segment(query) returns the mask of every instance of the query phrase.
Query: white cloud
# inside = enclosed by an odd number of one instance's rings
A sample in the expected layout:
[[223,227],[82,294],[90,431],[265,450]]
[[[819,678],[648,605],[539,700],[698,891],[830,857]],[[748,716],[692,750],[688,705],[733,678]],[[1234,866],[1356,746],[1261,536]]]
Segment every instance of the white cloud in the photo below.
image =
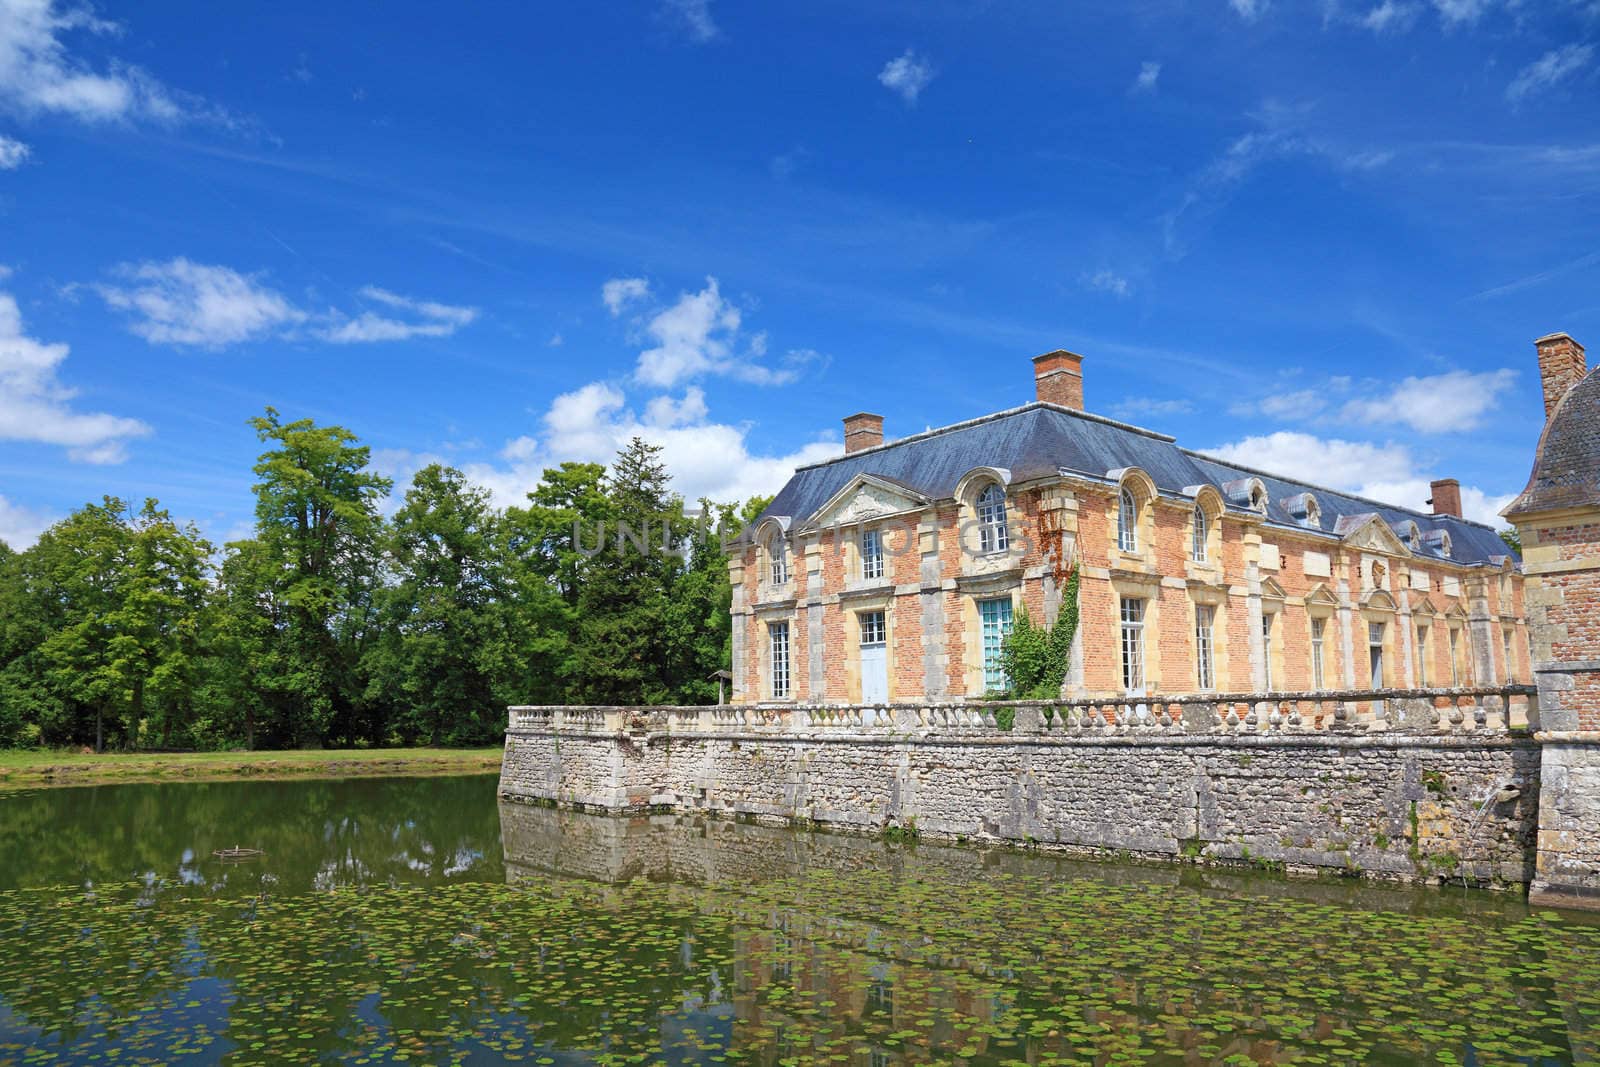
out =
[[74,34],[116,35],[121,29],[116,23],[98,17],[88,5],[41,0],[0,0],[0,106],[27,115],[53,113],[91,123],[145,120],[170,125],[194,119],[232,124],[230,116],[190,94],[170,89],[141,68],[113,58],[99,71],[70,53],[67,41]]
[[1363,26],[1377,34],[1392,32],[1404,32],[1414,23],[1421,9],[1417,4],[1399,2],[1395,0],[1386,0],[1373,8],[1359,20]]
[[1242,413],[1259,412],[1272,418],[1313,422],[1335,420],[1343,424],[1356,422],[1388,428],[1405,427],[1423,434],[1467,432],[1480,428],[1516,380],[1516,373],[1509,368],[1477,373],[1459,370],[1425,377],[1410,376],[1397,383],[1368,380],[1357,383],[1347,377],[1334,377],[1313,388],[1272,395],[1237,409]]
[[20,141],[0,135],[0,170],[10,170],[15,169],[28,159],[32,152],[28,145]]
[[1142,63],[1141,68],[1133,83],[1132,90],[1136,92],[1152,92],[1156,90],[1157,84],[1162,67],[1161,63],[1153,61],[1146,61]]
[[201,264],[179,257],[169,261],[119,265],[113,272],[122,283],[93,286],[110,307],[130,314],[129,330],[151,343],[215,348],[270,337],[297,338],[301,332],[334,344],[365,343],[449,336],[477,319],[478,309],[410,298],[372,285],[360,289],[360,296],[404,317],[367,310],[353,316],[334,308],[313,315],[258,279],[224,266]]
[[1594,57],[1594,45],[1570,43],[1547,53],[1521,70],[1507,87],[1505,96],[1514,104],[1522,102],[1527,97],[1548,90],[1588,66]]
[[[638,355],[634,377],[642,384],[669,389],[683,382],[706,376],[724,376],[758,385],[781,385],[797,380],[801,367],[822,358],[810,349],[789,350],[778,368],[762,362],[767,346],[765,333],[753,334],[740,349],[743,314],[740,308],[722,295],[716,278],[708,276],[704,289],[694,293],[682,292],[676,302],[653,312],[641,325],[641,332],[650,345]],[[618,309],[630,301],[643,298],[644,292],[633,289],[611,291],[609,281],[602,295],[610,307],[615,296]],[[643,285],[638,278],[618,281]]]
[[413,316],[410,322],[364,310],[359,316],[316,330],[317,335],[330,342],[341,344],[407,340],[416,337],[442,337],[451,335],[477,318],[478,309],[410,299],[377,287],[367,286],[361,290],[362,297]]
[[1446,24],[1451,25],[1474,22],[1491,6],[1492,0],[1433,0],[1433,4]]
[[843,451],[838,439],[822,436],[786,454],[753,453],[747,441],[749,426],[710,421],[703,393],[691,387],[681,398],[659,395],[647,402],[642,418],[627,406],[625,394],[613,385],[597,381],[556,398],[542,417],[540,435],[515,437],[501,450],[499,463],[470,464],[463,468],[469,478],[488,489],[498,505],[521,504],[546,469],[565,461],[610,463],[635,435],[663,447],[663,458],[677,492],[691,503],[703,497],[722,502],[742,501],[754,495],[775,493],[797,466],[829,458]]
[[1083,280],[1083,284],[1093,291],[1109,293],[1120,298],[1124,298],[1131,294],[1131,286],[1129,280],[1109,269],[1103,268],[1090,275],[1086,275]]
[[602,287],[602,299],[613,317],[619,316],[625,308],[636,301],[645,299],[649,294],[649,282],[643,278],[617,278],[606,281]]
[[1114,417],[1128,421],[1152,417],[1160,418],[1192,413],[1196,410],[1193,402],[1186,399],[1158,399],[1140,396],[1127,398],[1111,407],[1110,412]]
[[1475,430],[1483,424],[1484,416],[1498,405],[1501,397],[1514,383],[1517,374],[1508,368],[1482,373],[1455,371],[1427,377],[1408,377],[1384,395],[1353,400],[1344,407],[1343,416],[1378,425],[1399,422],[1421,433],[1446,433]]
[[1241,17],[1248,21],[1254,21],[1264,14],[1269,5],[1269,0],[1229,0],[1229,6]]
[[901,96],[906,104],[914,105],[922,92],[934,78],[936,71],[929,61],[909,47],[903,54],[889,61],[878,75],[878,79],[885,87]]
[[17,505],[0,494],[0,542],[15,550],[20,551],[30,547],[44,530],[54,523],[54,519],[37,510]]
[[[1406,446],[1392,442],[1381,445],[1336,439],[1326,439],[1303,433],[1281,432],[1245,438],[1204,451],[1219,459],[1398,506],[1427,512],[1433,474],[1420,470],[1418,462]],[[1504,526],[1497,514],[1515,495],[1491,495],[1476,487],[1462,486],[1463,517],[1491,525]]]
[[305,321],[308,317],[280,294],[250,277],[223,266],[201,264],[179,257],[164,263],[149,262],[121,265],[114,271],[126,284],[96,286],[96,290],[111,307],[137,315],[128,329],[153,344],[191,345],[215,348],[263,337]]
[[98,464],[120,463],[126,456],[126,441],[151,433],[150,427],[138,420],[105,414],[74,411],[70,403],[76,392],[60,382],[56,373],[70,351],[66,344],[41,342],[24,334],[19,307],[12,295],[0,292],[0,440],[25,441],[65,447],[73,461]]
[[689,38],[697,43],[706,43],[718,37],[721,31],[713,19],[710,10],[710,0],[662,0],[660,11],[672,22],[685,32]]

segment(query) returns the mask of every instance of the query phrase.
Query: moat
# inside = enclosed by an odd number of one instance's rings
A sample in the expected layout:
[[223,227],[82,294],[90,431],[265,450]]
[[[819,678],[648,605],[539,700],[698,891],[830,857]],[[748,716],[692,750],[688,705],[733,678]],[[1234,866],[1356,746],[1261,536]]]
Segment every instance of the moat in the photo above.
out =
[[[497,801],[494,775],[467,778],[107,786],[0,795],[0,1062],[720,1064],[1087,1063],[1586,1063],[1600,1057],[1600,920],[1578,913],[1530,909],[1511,893],[1386,887],[1344,880],[1294,881],[1266,874],[1076,862],[1056,857],[783,830],[689,817],[603,818]],[[212,853],[236,845],[263,850],[256,858],[227,864]]]

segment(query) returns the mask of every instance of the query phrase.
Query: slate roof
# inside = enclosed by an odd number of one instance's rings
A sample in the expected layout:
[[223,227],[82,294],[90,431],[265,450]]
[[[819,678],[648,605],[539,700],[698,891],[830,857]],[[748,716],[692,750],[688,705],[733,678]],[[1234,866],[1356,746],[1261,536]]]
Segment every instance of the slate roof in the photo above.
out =
[[[1054,404],[1036,403],[918,434],[798,469],[761,516],[789,516],[796,524],[808,520],[855,477],[866,473],[898,482],[934,500],[951,498],[960,479],[977,466],[1007,469],[1014,484],[1066,473],[1104,480],[1109,471],[1136,466],[1151,476],[1162,496],[1188,498],[1185,489],[1207,484],[1217,487],[1233,512],[1244,511],[1221,488],[1227,483],[1259,477],[1270,497],[1266,519],[1271,524],[1303,530],[1317,529],[1332,537],[1340,520],[1376,514],[1393,529],[1414,520],[1426,542],[1431,531],[1448,531],[1453,546],[1449,559],[1460,564],[1497,566],[1511,551],[1491,527],[1455,518],[1398,508],[1231,464],[1177,446],[1175,438]],[[1305,526],[1286,510],[1292,497],[1312,492],[1322,509],[1317,526]],[[1443,558],[1435,537],[1432,544],[1420,543],[1413,550],[1420,557]]]
[[1596,368],[1568,391],[1542,433],[1529,481],[1519,497],[1502,513],[1508,517],[1556,509],[1600,505],[1600,368]]

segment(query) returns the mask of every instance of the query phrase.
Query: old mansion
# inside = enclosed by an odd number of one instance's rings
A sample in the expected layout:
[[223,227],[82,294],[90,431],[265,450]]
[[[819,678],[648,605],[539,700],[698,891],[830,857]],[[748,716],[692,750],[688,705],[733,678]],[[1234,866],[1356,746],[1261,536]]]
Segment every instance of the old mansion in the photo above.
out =
[[[1231,464],[1180,447],[1172,437],[1085,412],[1081,356],[1058,350],[1033,359],[1036,400],[1019,407],[886,442],[879,415],[846,417],[844,456],[797,470],[732,555],[734,702],[869,703],[972,699],[1008,690],[998,651],[1023,611],[1036,623],[1053,624],[1073,570],[1077,571],[1079,624],[1063,692],[1066,697],[1463,686],[1530,679],[1520,562],[1492,528],[1462,519],[1459,485],[1448,479],[1434,482],[1430,512],[1411,511]],[[1561,333],[1538,341],[1541,366],[1583,359],[1581,346]]]

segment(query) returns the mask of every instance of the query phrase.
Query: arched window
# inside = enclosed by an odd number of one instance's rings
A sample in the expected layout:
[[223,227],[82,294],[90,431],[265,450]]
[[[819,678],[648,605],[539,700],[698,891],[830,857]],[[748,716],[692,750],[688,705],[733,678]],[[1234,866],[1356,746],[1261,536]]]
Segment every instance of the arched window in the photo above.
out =
[[1265,514],[1267,507],[1267,497],[1264,489],[1258,485],[1252,488],[1250,495],[1250,508],[1260,513]]
[[789,579],[788,544],[781,534],[774,534],[768,543],[768,551],[771,567],[771,585],[782,585],[787,583]]
[[1208,545],[1209,529],[1209,520],[1203,507],[1197,504],[1194,509],[1192,535],[1191,558],[1196,562],[1206,562]]
[[1137,530],[1138,512],[1137,503],[1131,489],[1125,486],[1120,490],[1117,523],[1118,546],[1121,551],[1131,553],[1137,551]]
[[1004,492],[999,483],[990,483],[978,497],[976,507],[980,529],[980,552],[998,552],[1008,548],[1009,541]]

